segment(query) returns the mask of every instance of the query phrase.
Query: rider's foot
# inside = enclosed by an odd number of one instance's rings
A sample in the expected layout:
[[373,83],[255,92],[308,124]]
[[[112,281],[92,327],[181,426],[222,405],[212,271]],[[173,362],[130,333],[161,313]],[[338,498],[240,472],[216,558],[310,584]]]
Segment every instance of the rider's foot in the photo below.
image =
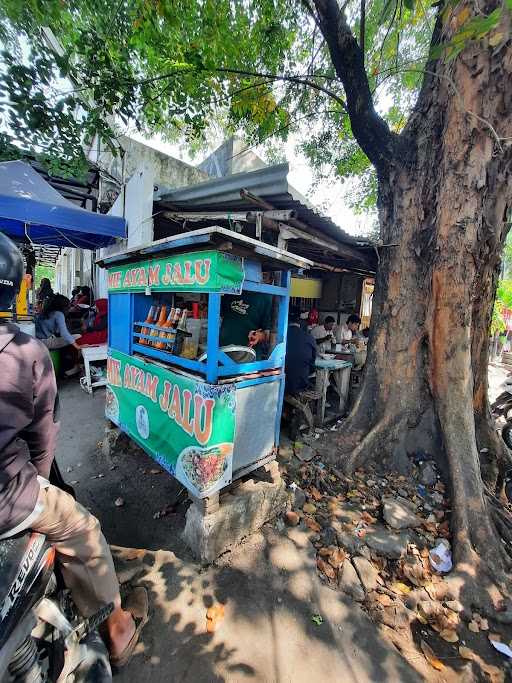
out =
[[130,642],[135,632],[136,628],[135,622],[130,612],[126,611],[120,607],[115,609],[104,623],[102,630],[111,658],[118,658],[124,651]]

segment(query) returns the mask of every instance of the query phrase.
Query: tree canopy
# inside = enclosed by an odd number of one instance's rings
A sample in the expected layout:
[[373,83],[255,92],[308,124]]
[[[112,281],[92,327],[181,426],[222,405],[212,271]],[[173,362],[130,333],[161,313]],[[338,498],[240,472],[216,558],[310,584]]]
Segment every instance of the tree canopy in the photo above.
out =
[[[202,1],[122,0],[118,2],[73,0],[64,4],[59,0],[0,0],[0,38],[5,45],[0,72],[3,130],[0,142],[2,156],[16,155],[16,144],[44,156],[75,164],[83,155],[81,142],[99,134],[104,143],[115,146],[115,138],[129,127],[170,139],[185,135],[192,145],[201,146],[214,119],[228,132],[243,132],[249,145],[272,141],[273,145],[300,130],[300,147],[320,175],[361,178],[362,186],[354,200],[362,209],[375,203],[376,181],[370,162],[352,136],[344,88],[336,72],[324,38],[307,2],[280,0],[206,0]],[[433,25],[433,10],[421,0],[349,0],[344,4],[348,23],[363,50],[369,87],[378,109],[393,132],[400,132],[413,105],[428,53]],[[46,27],[58,40],[57,47]]]

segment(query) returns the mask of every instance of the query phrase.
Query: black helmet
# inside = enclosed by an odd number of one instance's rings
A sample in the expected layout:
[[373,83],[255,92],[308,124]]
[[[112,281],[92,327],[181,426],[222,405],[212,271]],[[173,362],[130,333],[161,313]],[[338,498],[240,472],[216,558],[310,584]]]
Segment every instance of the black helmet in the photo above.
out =
[[24,273],[24,264],[22,254],[12,241],[0,231],[0,310],[5,311],[11,307],[20,288]]

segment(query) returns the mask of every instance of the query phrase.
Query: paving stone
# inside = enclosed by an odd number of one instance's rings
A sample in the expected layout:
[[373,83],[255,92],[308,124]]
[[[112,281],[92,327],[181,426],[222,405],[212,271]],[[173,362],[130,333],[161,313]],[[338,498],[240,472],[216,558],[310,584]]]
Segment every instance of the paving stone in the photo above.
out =
[[420,526],[421,521],[411,508],[405,501],[400,501],[394,498],[386,496],[382,498],[383,506],[383,513],[384,519],[389,526],[395,529],[399,529],[414,528]]
[[398,559],[406,554],[409,536],[407,531],[395,532],[389,530],[382,525],[377,524],[369,528],[364,538],[364,543],[379,554],[390,559]]

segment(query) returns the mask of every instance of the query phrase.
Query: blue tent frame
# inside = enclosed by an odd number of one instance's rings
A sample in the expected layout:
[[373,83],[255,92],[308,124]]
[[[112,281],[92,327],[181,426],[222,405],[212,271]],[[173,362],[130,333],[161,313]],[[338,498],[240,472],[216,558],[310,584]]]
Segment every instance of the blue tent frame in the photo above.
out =
[[14,239],[55,246],[94,249],[107,246],[115,242],[116,238],[126,238],[126,222],[124,218],[92,212],[77,206],[65,198],[42,178],[29,164],[21,161],[0,162],[0,230]]

